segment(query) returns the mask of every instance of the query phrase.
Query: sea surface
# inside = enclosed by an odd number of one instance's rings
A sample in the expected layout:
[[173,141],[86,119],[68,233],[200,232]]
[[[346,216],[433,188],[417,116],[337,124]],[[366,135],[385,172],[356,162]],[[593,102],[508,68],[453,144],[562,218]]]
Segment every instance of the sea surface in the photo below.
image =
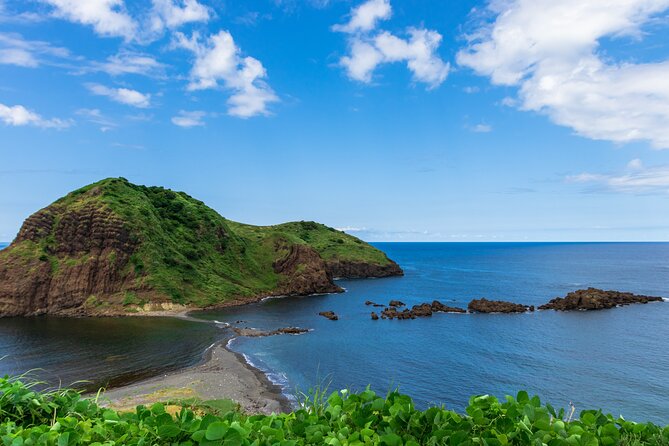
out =
[[[268,299],[260,303],[217,312],[199,313],[198,318],[264,329],[297,326],[314,330],[305,335],[234,339],[229,345],[283,386],[289,396],[320,384],[334,390],[347,388],[359,390],[368,385],[382,393],[395,388],[412,396],[420,408],[436,404],[462,411],[471,395],[488,393],[501,397],[524,389],[561,408],[573,402],[577,409],[596,408],[631,419],[669,424],[669,303],[637,305],[596,312],[559,312],[545,311],[514,315],[488,315],[436,314],[430,318],[403,321],[371,320],[366,300],[384,303],[396,298],[410,305],[438,299],[449,305],[465,307],[472,298],[484,297],[538,305],[570,291],[590,286],[669,297],[669,243],[376,243],[405,269],[405,277],[364,280],[342,280],[337,282],[348,291],[342,294]],[[0,375],[40,367],[51,382],[58,376],[65,384],[80,378],[100,382],[122,375],[124,380],[198,362],[205,347],[229,334],[219,325],[167,319],[82,319],[37,318],[0,320],[0,361]],[[318,311],[335,310],[341,320],[334,322],[318,316]]]

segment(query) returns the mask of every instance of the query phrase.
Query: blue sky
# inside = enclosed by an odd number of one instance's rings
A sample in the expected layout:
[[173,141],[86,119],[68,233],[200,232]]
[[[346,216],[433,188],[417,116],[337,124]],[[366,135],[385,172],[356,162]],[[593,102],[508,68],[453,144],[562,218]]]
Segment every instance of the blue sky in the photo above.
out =
[[467,2],[400,0],[339,1],[335,0],[34,0],[0,0],[0,241],[12,240],[26,216],[71,190],[106,177],[123,176],[136,183],[181,189],[209,204],[227,218],[261,225],[293,220],[316,220],[373,241],[669,240],[669,20],[669,0],[590,1],[506,0]]

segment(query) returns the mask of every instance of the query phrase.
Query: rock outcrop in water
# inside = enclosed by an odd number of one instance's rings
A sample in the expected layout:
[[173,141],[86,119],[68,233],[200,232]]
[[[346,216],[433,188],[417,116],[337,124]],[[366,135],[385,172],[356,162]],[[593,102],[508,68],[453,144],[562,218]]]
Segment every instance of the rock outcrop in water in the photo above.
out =
[[101,181],[73,192],[27,218],[17,236],[10,246],[0,251],[0,316],[21,316],[45,314],[72,315],[120,315],[160,308],[164,310],[198,308],[243,303],[274,295],[302,295],[343,291],[333,281],[333,277],[383,277],[402,274],[401,268],[382,252],[357,238],[315,222],[297,222],[261,227],[241,224],[226,219],[203,203],[183,193],[161,188],[134,185],[121,177]]
[[[398,310],[398,305],[391,305],[381,312],[381,319],[401,319],[399,320],[414,319],[420,317],[429,317],[433,315],[433,313],[442,312],[465,313],[464,309],[447,306],[436,300],[431,303],[433,304],[425,303],[415,305],[410,309],[406,308],[402,310]],[[398,301],[390,301],[391,304]],[[373,315],[371,319],[375,319]]]
[[332,321],[336,321],[339,319],[337,315],[332,311],[322,311],[324,312],[320,312],[319,315],[324,317]]
[[611,290],[607,291],[595,288],[587,288],[568,293],[564,298],[557,297],[546,304],[537,307],[541,310],[554,310],[561,311],[584,310],[598,310],[633,304],[645,304],[651,302],[658,302],[664,300],[660,297],[637,295],[631,293],[615,291]]
[[485,298],[472,300],[468,305],[468,309],[470,312],[483,313],[524,313],[530,311],[534,311],[534,306],[529,306],[503,301],[489,300]]

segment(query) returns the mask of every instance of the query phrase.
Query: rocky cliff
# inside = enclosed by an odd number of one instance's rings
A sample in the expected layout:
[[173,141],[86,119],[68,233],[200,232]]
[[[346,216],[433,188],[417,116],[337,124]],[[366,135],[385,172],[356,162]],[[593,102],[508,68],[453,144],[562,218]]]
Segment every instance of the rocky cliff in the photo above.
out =
[[126,314],[161,305],[194,308],[248,301],[270,295],[327,293],[342,291],[333,281],[333,277],[380,277],[402,274],[401,269],[380,251],[356,238],[323,225],[312,222],[298,222],[262,227],[246,225],[227,220],[201,202],[183,193],[157,187],[138,186],[121,178],[104,180],[73,192],[27,218],[12,244],[0,252],[0,316],[18,316],[44,314],[81,315],[110,314]]

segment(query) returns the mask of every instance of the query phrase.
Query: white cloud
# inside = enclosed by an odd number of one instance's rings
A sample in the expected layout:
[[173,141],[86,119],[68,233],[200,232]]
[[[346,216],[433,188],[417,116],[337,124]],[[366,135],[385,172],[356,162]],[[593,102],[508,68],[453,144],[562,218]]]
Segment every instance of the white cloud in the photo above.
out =
[[65,48],[53,46],[46,42],[42,41],[33,41],[24,39],[20,34],[12,33],[0,33],[0,64],[4,64],[15,65],[23,67],[34,68],[43,63],[52,64],[55,59],[68,59],[72,57],[71,53]]
[[394,35],[387,31],[376,31],[376,26],[380,20],[385,20],[391,16],[391,8],[389,0],[369,0],[352,10],[349,24],[333,26],[333,30],[349,34],[349,42],[350,54],[342,57],[339,64],[346,69],[349,78],[365,83],[370,83],[373,78],[373,73],[380,64],[404,62],[412,73],[415,81],[425,83],[431,88],[439,86],[446,78],[450,69],[449,64],[444,62],[436,53],[441,43],[442,36],[435,31],[411,27],[407,29],[408,39],[403,39]]
[[468,128],[473,132],[478,133],[488,133],[492,131],[492,126],[487,124],[480,123]]
[[202,111],[186,111],[182,110],[178,112],[178,116],[175,116],[171,119],[172,123],[180,127],[189,128],[199,126],[204,126],[205,124],[202,118],[206,116],[206,112]]
[[173,29],[177,28],[187,23],[200,22],[207,22],[210,18],[210,9],[196,0],[153,0],[153,13],[151,19],[151,27],[153,31],[162,31],[164,28]]
[[6,126],[34,126],[44,128],[53,128],[60,129],[68,127],[72,125],[72,120],[64,120],[55,118],[51,119],[45,119],[38,114],[28,109],[21,105],[9,106],[0,103],[0,119]]
[[472,68],[479,74],[489,76],[493,84],[519,86],[519,105],[520,109],[544,113],[555,123],[572,128],[578,134],[589,138],[623,143],[631,141],[647,140],[656,148],[669,148],[669,61],[645,63],[616,62],[598,52],[600,41],[604,38],[643,38],[642,26],[669,7],[669,0],[614,0],[606,2],[595,1],[567,0],[557,2],[550,0],[494,0],[489,5],[488,10],[495,19],[475,30],[467,47],[457,54],[458,64]]
[[116,102],[140,108],[146,108],[150,106],[150,95],[141,93],[135,90],[124,88],[112,88],[98,84],[86,84],[87,88],[94,94],[101,96],[105,96]]
[[369,0],[352,9],[349,22],[343,25],[333,25],[332,30],[348,33],[366,32],[374,29],[379,21],[390,19],[392,12],[391,6],[389,0]]
[[42,0],[55,8],[54,15],[58,17],[74,22],[92,26],[97,34],[104,36],[121,37],[128,41],[137,38],[138,25],[127,12],[123,0]]
[[566,177],[566,181],[569,183],[590,184],[599,189],[625,193],[660,193],[665,194],[669,193],[669,165],[657,166],[644,168],[640,160],[636,159],[628,163],[626,172],[611,174],[583,173]]
[[257,115],[268,114],[267,106],[271,103],[279,100],[271,88],[265,81],[267,74],[261,62],[252,57],[242,57],[240,49],[235,43],[230,33],[222,30],[218,34],[212,35],[205,41],[201,40],[199,34],[195,33],[189,38],[180,32],[175,34],[174,46],[192,51],[195,56],[195,61],[190,74],[188,89],[192,91],[215,88],[219,88],[219,81],[222,81],[223,87],[233,92],[228,101],[228,114],[239,117],[245,118]]
[[108,57],[105,62],[94,62],[91,67],[92,70],[105,72],[113,76],[128,74],[137,74],[155,77],[160,77],[164,75],[165,65],[159,62],[153,57],[149,55],[125,50],[121,50],[118,54]]
[[84,108],[76,111],[76,114],[85,118],[86,120],[99,126],[101,132],[106,132],[113,129],[118,126],[115,122],[103,115],[99,109],[88,109]]

